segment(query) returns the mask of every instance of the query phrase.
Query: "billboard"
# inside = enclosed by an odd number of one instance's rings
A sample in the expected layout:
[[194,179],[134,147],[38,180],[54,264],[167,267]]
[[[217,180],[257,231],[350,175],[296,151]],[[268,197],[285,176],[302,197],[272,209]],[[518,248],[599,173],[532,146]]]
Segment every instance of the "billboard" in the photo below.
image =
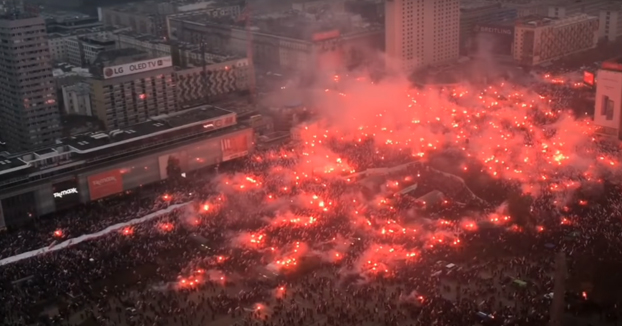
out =
[[340,31],[336,29],[334,30],[327,31],[321,32],[319,32],[312,34],[312,41],[317,42],[340,37]]
[[245,133],[234,136],[226,138],[221,140],[222,154],[223,156],[222,161],[226,161],[241,157],[242,157],[248,154],[248,134]]
[[61,210],[69,208],[74,206],[80,203],[80,196],[78,183],[76,178],[68,180],[59,182],[52,185],[52,194],[55,205],[57,210]]
[[472,50],[476,52],[488,53],[498,55],[506,55],[508,56],[512,54],[512,48],[514,40],[514,26],[492,25],[476,25],[475,30],[476,34]]
[[108,79],[113,78],[130,75],[138,73],[150,71],[163,68],[172,67],[172,58],[169,56],[140,61],[126,64],[108,67],[103,67],[103,73],[104,79]]
[[588,85],[593,87],[595,83],[595,77],[594,73],[588,71],[584,71],[583,76],[583,80],[584,84]]
[[123,191],[123,184],[122,175],[120,170],[113,170],[94,175],[88,176],[88,181],[90,196],[90,200],[95,200],[109,196]]
[[481,25],[477,25],[475,29],[475,32],[494,34],[502,35],[513,36],[514,32],[514,28],[510,26],[505,26]]

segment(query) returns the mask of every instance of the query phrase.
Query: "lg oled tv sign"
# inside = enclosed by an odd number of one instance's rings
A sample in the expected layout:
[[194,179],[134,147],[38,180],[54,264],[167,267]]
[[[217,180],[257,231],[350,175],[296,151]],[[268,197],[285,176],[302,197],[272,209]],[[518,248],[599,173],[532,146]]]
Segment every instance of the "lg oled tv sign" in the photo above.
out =
[[90,198],[91,200],[95,200],[119,193],[123,191],[123,184],[122,175],[119,169],[93,175],[89,176],[88,179]]
[[170,67],[172,66],[172,60],[170,56],[164,57],[153,59],[135,62],[131,63],[103,68],[103,73],[104,79],[108,79],[118,77],[130,75],[143,72],[146,72],[158,69]]

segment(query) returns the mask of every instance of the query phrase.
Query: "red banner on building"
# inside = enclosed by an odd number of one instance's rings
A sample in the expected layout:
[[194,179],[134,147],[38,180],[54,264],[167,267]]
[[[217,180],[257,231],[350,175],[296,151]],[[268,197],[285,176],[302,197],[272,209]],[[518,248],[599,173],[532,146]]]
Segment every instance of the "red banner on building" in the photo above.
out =
[[122,175],[120,170],[114,170],[94,175],[89,176],[88,180],[90,196],[91,200],[95,200],[109,196],[123,191],[123,186]]

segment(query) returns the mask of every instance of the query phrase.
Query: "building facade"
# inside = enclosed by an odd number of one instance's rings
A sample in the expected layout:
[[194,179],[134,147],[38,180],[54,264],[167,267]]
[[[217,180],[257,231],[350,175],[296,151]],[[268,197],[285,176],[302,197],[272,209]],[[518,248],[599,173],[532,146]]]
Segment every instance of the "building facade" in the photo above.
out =
[[[365,60],[367,53],[377,51],[382,47],[383,29],[379,26],[352,21],[350,16],[344,14],[340,21],[348,27],[340,30],[339,26],[318,28],[316,19],[304,18],[307,16],[287,13],[275,13],[276,18],[269,16],[254,17],[253,22],[258,25],[252,28],[253,63],[266,69],[270,69],[315,74],[319,71],[335,71]],[[229,18],[212,20],[213,17],[198,12],[169,16],[170,39],[193,44],[203,44],[208,50],[215,49],[222,53],[230,53],[238,57],[246,57],[248,44],[246,30],[243,24],[236,24]],[[197,57],[201,54],[194,51],[189,55]]]
[[548,17],[564,18],[581,14],[586,14],[592,16],[598,16],[600,10],[604,8],[613,2],[610,0],[591,0],[587,1],[566,1],[555,4],[548,7]]
[[599,18],[583,14],[581,14],[560,19],[541,17],[524,17],[515,25],[514,44],[514,59],[521,64],[528,65],[535,65],[544,64],[574,54],[595,48],[598,42],[598,32]]
[[58,108],[50,55],[44,19],[29,14],[16,15],[0,17],[0,49],[2,60],[0,90],[1,97],[0,106],[0,134],[10,151],[22,151],[37,148],[54,143],[60,135],[60,116]]
[[598,128],[598,132],[601,134],[622,139],[622,58],[608,61],[603,63],[597,73],[596,80],[596,95],[595,102],[594,123]]
[[63,210],[85,203],[121,194],[149,184],[170,178],[168,166],[171,156],[176,159],[180,172],[187,173],[226,161],[246,156],[253,150],[255,141],[253,129],[246,124],[237,124],[236,115],[231,112],[214,112],[214,107],[199,107],[174,116],[160,118],[109,133],[96,133],[80,135],[60,140],[59,144],[43,150],[8,157],[0,155],[0,159],[7,164],[0,165],[0,228],[17,226],[37,217]]
[[178,104],[183,108],[194,106],[215,100],[228,94],[245,91],[249,90],[249,62],[245,59],[240,59],[211,64],[204,67],[199,66],[181,69],[175,72]]
[[110,130],[124,127],[145,121],[149,118],[160,115],[173,113],[178,110],[176,95],[176,85],[174,79],[174,68],[170,57],[150,58],[141,52],[123,50],[104,51],[101,56],[113,52],[112,56],[123,55],[123,59],[116,58],[97,63],[94,68],[94,76],[91,80],[91,99],[93,112],[104,124],[106,129]]
[[604,39],[610,42],[613,42],[622,37],[622,4],[618,3],[619,4],[613,4],[603,9],[599,13],[600,20],[599,29],[599,36]]
[[61,90],[63,98],[63,103],[64,113],[67,114],[81,115],[92,116],[93,114],[91,105],[90,92],[90,83],[77,83],[73,85],[63,86]]
[[481,3],[462,3],[460,9],[460,48],[461,54],[468,54],[470,49],[474,44],[475,34],[478,26],[490,24],[494,24],[499,22],[512,20],[517,18],[517,13],[516,9],[504,8],[501,3]]
[[385,6],[385,49],[390,65],[401,71],[409,72],[421,68],[451,62],[458,59],[459,55],[460,11],[460,0],[388,0]]

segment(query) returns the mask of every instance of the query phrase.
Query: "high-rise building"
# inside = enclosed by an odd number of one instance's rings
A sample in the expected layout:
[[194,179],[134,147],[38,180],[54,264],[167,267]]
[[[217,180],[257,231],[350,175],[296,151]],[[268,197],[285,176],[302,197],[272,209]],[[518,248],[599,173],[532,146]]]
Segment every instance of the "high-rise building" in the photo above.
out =
[[615,42],[618,38],[622,37],[622,3],[613,4],[613,3],[601,9],[599,13],[600,22],[599,27],[599,36],[611,42]]
[[93,113],[102,121],[108,130],[118,129],[142,122],[156,116],[173,113],[178,110],[176,95],[176,86],[174,80],[174,68],[170,56],[154,57],[141,50],[128,48],[101,52],[93,64],[92,69],[93,77],[91,81],[91,97]]
[[398,70],[409,72],[427,66],[442,64],[456,60],[459,56],[460,0],[388,0],[385,4],[385,48],[390,66],[395,66]]
[[17,152],[42,147],[53,143],[60,135],[60,114],[57,106],[55,86],[52,73],[51,59],[47,41],[47,36],[44,19],[30,14],[26,13],[0,16],[0,135],[10,151]]
[[618,58],[603,62],[597,73],[596,80],[596,94],[595,101],[594,124],[598,127],[597,131],[601,134],[619,138],[622,139],[622,58]]

